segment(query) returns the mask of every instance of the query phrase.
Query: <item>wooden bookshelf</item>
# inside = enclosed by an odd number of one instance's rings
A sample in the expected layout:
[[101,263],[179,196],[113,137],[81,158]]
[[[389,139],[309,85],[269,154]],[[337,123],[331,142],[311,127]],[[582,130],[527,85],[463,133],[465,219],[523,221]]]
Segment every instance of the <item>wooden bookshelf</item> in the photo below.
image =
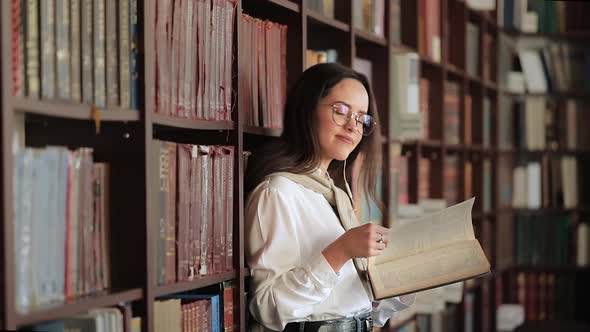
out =
[[[93,112],[92,106],[73,103],[48,100],[34,100],[22,98],[12,98],[11,104],[16,112],[22,112],[32,114],[42,115],[67,119],[89,120],[93,120],[95,116]],[[116,108],[104,109],[95,109],[98,113],[97,117],[100,121],[119,122],[128,122],[139,121],[141,115],[139,111]]]
[[350,25],[335,19],[327,17],[323,15],[312,10],[306,9],[306,14],[307,18],[312,24],[321,25],[334,29],[340,30],[344,32],[350,32]]
[[388,41],[384,38],[369,32],[367,32],[361,29],[355,28],[354,29],[354,33],[357,38],[376,45],[384,46],[388,46]]
[[[507,91],[500,83],[496,61],[500,54],[499,39],[504,33],[519,38],[545,38],[555,41],[587,42],[590,32],[572,32],[557,34],[530,34],[506,30],[496,23],[495,13],[481,13],[468,8],[462,0],[440,0],[440,62],[426,55],[421,47],[419,22],[421,1],[400,0],[400,40],[393,40],[388,26],[394,24],[389,9],[394,0],[385,0],[384,37],[354,27],[353,0],[334,0],[335,14],[331,19],[307,7],[306,0],[238,0],[235,22],[232,107],[231,121],[207,121],[176,118],[156,113],[154,90],[156,54],[154,26],[157,0],[138,0],[140,22],[144,22],[142,40],[144,69],[139,80],[145,107],[138,110],[115,108],[95,110],[90,105],[54,100],[13,97],[12,65],[10,61],[2,61],[0,152],[1,156],[0,199],[2,234],[0,241],[3,254],[0,266],[0,328],[13,330],[45,321],[64,318],[91,310],[124,302],[131,303],[135,316],[142,317],[142,332],[154,332],[154,301],[160,297],[181,292],[196,291],[228,281],[234,281],[240,294],[235,315],[240,331],[247,331],[246,313],[248,306],[243,294],[247,291],[246,280],[250,272],[244,260],[244,169],[242,153],[254,149],[262,142],[281,136],[282,129],[246,126],[245,116],[238,107],[238,63],[243,45],[238,45],[239,35],[244,32],[239,23],[240,13],[288,25],[287,86],[291,86],[305,66],[305,50],[334,48],[338,51],[338,62],[351,67],[356,56],[371,61],[374,92],[380,113],[383,151],[388,151],[393,144],[402,144],[402,153],[409,158],[408,193],[410,203],[418,203],[418,171],[422,158],[430,160],[429,193],[433,198],[443,198],[445,187],[459,182],[458,201],[468,198],[463,191],[466,160],[473,164],[473,195],[478,197],[478,205],[484,197],[481,181],[483,174],[482,159],[491,162],[491,210],[484,212],[480,205],[473,211],[474,223],[491,225],[491,233],[483,237],[495,253],[489,257],[493,267],[499,266],[499,242],[502,236],[499,231],[504,219],[511,221],[515,215],[570,215],[586,217],[590,212],[589,202],[582,201],[574,210],[545,206],[540,209],[517,209],[500,205],[499,167],[501,158],[553,156],[564,154],[587,159],[590,150],[579,149],[533,150],[500,147],[498,121],[501,98],[543,97],[556,100],[573,99],[590,100],[590,91],[575,91],[519,94]],[[112,250],[113,286],[120,291],[80,299],[35,310],[25,315],[17,313],[15,298],[15,238],[13,202],[13,136],[21,116],[26,123],[26,146],[61,145],[72,147],[93,146],[102,159],[115,164],[121,171],[111,180],[118,192],[111,197],[111,225],[117,234],[109,239]],[[233,267],[231,271],[203,277],[193,281],[158,285],[156,275],[157,212],[153,202],[157,192],[151,176],[155,173],[151,152],[156,138],[185,143],[231,145],[235,147]],[[428,114],[431,127],[428,138],[404,140],[389,135],[389,127],[392,80],[389,74],[393,51],[419,53],[420,78],[429,80],[430,90]],[[476,293],[474,324],[476,331],[495,331],[495,312],[499,291],[495,286],[505,270],[523,269],[529,272],[555,270],[573,274],[586,273],[587,269],[572,267],[511,267],[495,270],[493,276],[479,279],[465,291]],[[492,41],[489,58],[491,77],[483,76],[483,47],[480,39],[477,74],[468,74],[466,48],[468,22],[478,26],[481,35],[490,34]],[[445,140],[445,90],[451,82],[458,84],[460,140],[456,144]],[[484,98],[490,99],[490,142],[486,147],[476,134],[481,128]],[[464,99],[468,92],[472,98],[472,140],[467,144],[464,139],[465,113]],[[2,53],[7,60],[12,53],[12,32],[9,24],[3,24],[1,30]],[[456,181],[445,176],[445,164],[453,156],[457,157]],[[391,178],[385,161],[383,174],[384,202],[389,198]],[[11,0],[0,4],[1,22],[11,22]],[[97,120],[104,123],[100,136],[89,130]],[[455,320],[463,325],[463,310],[457,310]],[[34,122],[38,116],[52,121]],[[408,322],[398,322],[397,328]]]
[[137,301],[142,299],[143,293],[141,289],[133,289],[121,292],[114,292],[103,295],[89,296],[69,301],[63,304],[50,305],[40,308],[36,311],[28,314],[18,314],[16,325],[20,326],[26,326],[46,321],[62,319],[79,314],[83,314],[93,309],[103,307],[114,306],[121,303]]
[[154,114],[153,119],[153,124],[175,128],[194,129],[201,130],[234,130],[234,123],[231,121],[216,121],[196,120],[176,118],[157,114]]
[[157,287],[154,293],[156,297],[172,294],[184,292],[206,287],[235,279],[237,277],[235,272],[228,272],[226,273],[216,274],[200,277],[195,280],[186,282],[180,282],[168,285],[161,285]]
[[258,127],[246,125],[244,125],[243,130],[244,134],[249,134],[261,136],[265,136],[278,137],[281,135],[282,131],[281,129],[277,129]]

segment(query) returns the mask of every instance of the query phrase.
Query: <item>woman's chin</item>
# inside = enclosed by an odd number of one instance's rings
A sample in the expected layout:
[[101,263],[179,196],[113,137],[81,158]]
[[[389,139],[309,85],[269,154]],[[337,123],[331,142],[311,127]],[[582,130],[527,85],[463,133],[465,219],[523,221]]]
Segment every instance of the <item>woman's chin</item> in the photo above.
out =
[[351,152],[338,152],[340,153],[336,153],[333,158],[334,160],[343,161],[346,159],[347,159]]

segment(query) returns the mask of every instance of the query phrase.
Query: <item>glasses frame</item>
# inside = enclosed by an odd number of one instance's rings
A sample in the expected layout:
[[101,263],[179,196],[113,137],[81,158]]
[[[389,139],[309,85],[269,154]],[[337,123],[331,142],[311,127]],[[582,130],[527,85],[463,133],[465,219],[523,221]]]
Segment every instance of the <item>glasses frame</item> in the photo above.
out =
[[[329,103],[322,105],[330,106],[332,110],[332,119],[335,124],[343,127],[347,125],[354,116],[355,124],[356,129],[361,135],[366,137],[372,134],[376,126],[376,122],[374,118],[369,114],[362,114],[369,116],[371,120],[372,125],[371,130],[367,133],[365,133],[363,127],[363,123],[360,119],[361,115],[355,112],[353,112],[351,107],[345,103],[339,102]],[[337,112],[337,105],[344,105],[349,108],[349,112],[347,116],[346,115],[347,120],[344,124],[340,124],[336,121],[335,117],[336,113],[337,115],[344,115]],[[359,129],[359,124],[361,125],[361,129]]]

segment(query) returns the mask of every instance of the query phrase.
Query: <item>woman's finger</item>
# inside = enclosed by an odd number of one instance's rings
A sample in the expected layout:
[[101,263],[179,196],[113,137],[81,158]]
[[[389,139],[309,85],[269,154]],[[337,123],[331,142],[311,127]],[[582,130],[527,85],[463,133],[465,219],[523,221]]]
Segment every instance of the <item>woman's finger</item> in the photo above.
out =
[[372,242],[370,246],[370,249],[379,250],[384,250],[386,248],[386,244],[383,242]]

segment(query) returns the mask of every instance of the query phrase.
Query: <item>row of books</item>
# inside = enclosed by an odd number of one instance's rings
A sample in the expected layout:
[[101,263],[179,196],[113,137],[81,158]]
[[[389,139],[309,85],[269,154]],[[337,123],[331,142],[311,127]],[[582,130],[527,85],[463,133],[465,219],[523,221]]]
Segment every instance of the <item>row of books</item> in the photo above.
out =
[[334,10],[335,0],[309,0],[306,2],[307,8],[308,8],[326,17],[333,19],[334,17]]
[[537,32],[550,33],[562,33],[570,31],[582,30],[587,29],[588,26],[584,19],[583,13],[584,3],[537,0],[498,0],[497,17],[498,24],[508,29],[513,29],[533,33]]
[[286,83],[287,71],[286,67],[287,47],[287,26],[266,20],[262,20],[243,14],[240,18],[243,30],[240,34],[240,45],[245,45],[239,54],[240,58],[238,71],[239,75],[239,106],[244,115],[246,124],[256,126],[271,128],[282,128],[283,114],[283,108],[286,96]]
[[164,115],[192,119],[217,120],[231,120],[232,104],[232,77],[234,26],[237,2],[233,0],[216,0],[214,1],[160,1],[157,5],[155,28],[155,49],[156,59],[154,84],[156,112]]
[[[476,105],[470,93],[461,91],[460,85],[456,82],[452,81],[447,81],[444,88],[443,103],[444,101],[443,124],[443,137],[446,143],[451,144],[457,144],[461,143],[470,144],[481,144],[486,147],[491,144],[491,106],[492,108],[491,99],[487,96],[483,96],[483,104],[481,106]],[[420,78],[419,85],[419,113],[422,118],[422,131],[424,139],[432,139],[436,140],[441,138],[438,129],[435,125],[431,124],[433,116],[433,110],[429,110],[430,86],[430,81],[425,78]],[[460,120],[461,104],[463,104],[463,121]],[[481,114],[475,114],[481,110]],[[420,135],[412,135],[416,137]]]
[[307,49],[306,52],[306,59],[305,64],[307,69],[308,68],[314,65],[322,63],[334,63],[338,61],[338,53],[336,49],[317,50]]
[[[561,43],[552,43],[540,48],[525,48],[518,50],[518,56],[525,84],[526,90],[533,93],[543,93],[549,91],[590,90],[590,48],[565,42]],[[516,92],[523,92],[523,86],[519,85],[518,80],[509,88]]]
[[[461,301],[456,303],[452,302],[448,302],[440,304],[438,310],[430,312],[424,312],[416,313],[413,318],[402,322],[401,319],[394,319],[390,325],[390,329],[397,332],[451,332],[461,330],[467,332],[479,331],[489,326],[489,315],[485,304],[483,304],[483,311],[476,307],[478,303],[483,302],[482,296],[482,292],[471,290],[465,292]],[[404,311],[399,312],[402,313],[401,317],[405,318]],[[482,320],[477,322],[476,318]]]
[[86,313],[66,318],[62,320],[54,321],[38,324],[26,329],[32,331],[60,332],[64,331],[99,332],[137,332],[141,331],[141,317],[132,317],[132,310],[130,304],[123,304],[115,307],[101,308],[94,309]]
[[141,37],[137,0],[80,0],[76,1],[60,0],[11,0],[12,12],[12,79],[14,96],[32,98],[55,99],[92,104],[100,108],[111,107],[120,107],[128,109],[138,109],[141,98],[139,84],[140,60],[138,43]]
[[[500,185],[502,190],[511,190],[511,206],[517,208],[524,208],[535,209],[548,206],[568,208],[574,208],[578,206],[579,198],[578,177],[578,163],[576,158],[568,156],[561,157],[544,157],[539,161],[519,161],[516,166],[512,171],[512,188],[503,189],[505,178],[501,176]],[[503,198],[500,202],[503,206],[506,202]],[[505,170],[501,170],[500,173],[505,173]]]
[[[447,155],[444,160],[443,175],[445,183],[442,194],[448,206],[460,201],[462,197],[469,198],[475,196],[480,197],[476,202],[476,209],[486,212],[492,211],[492,189],[493,177],[491,160],[486,158],[480,161],[465,160],[461,169],[457,155]],[[410,156],[402,155],[400,145],[392,144],[389,151],[390,165],[390,189],[389,209],[394,217],[400,206],[409,204],[409,172]],[[431,184],[436,177],[434,172],[439,164],[436,160],[421,156],[418,162],[417,178],[418,200],[428,199],[432,197]],[[459,181],[461,176],[463,181]]]
[[[429,79],[420,77],[420,69],[419,58],[416,53],[394,53],[392,63],[390,75],[392,81],[390,113],[390,137],[404,140],[417,139],[443,139],[449,144],[458,144],[462,142],[467,144],[476,143],[486,145],[491,144],[491,100],[486,95],[483,99],[483,108],[474,106],[474,101],[470,94],[462,91],[459,83],[451,80],[445,82],[443,99],[444,105],[442,136],[439,129],[433,121],[434,117],[430,108],[430,96],[432,88]],[[460,117],[463,102],[465,115],[462,127]],[[481,116],[476,116],[475,111],[481,110]],[[476,124],[476,120],[482,122]]]
[[518,272],[517,274],[510,277],[508,281],[511,289],[515,290],[516,296],[516,302],[524,307],[525,315],[527,321],[536,320],[558,320],[565,321],[574,319],[574,312],[576,300],[576,276],[572,274],[560,274],[548,272]]
[[153,155],[158,175],[153,177],[158,190],[157,205],[158,231],[157,248],[157,280],[158,284],[192,280],[200,276],[229,271],[233,269],[233,208],[234,168],[234,146],[210,146],[173,143],[155,140]]
[[220,332],[223,331],[229,332],[235,330],[235,316],[237,313],[237,289],[233,283],[229,282],[225,282],[220,285],[220,289],[214,292],[203,294],[191,294],[193,293],[171,295],[161,298],[154,303],[154,323],[156,332],[179,332],[202,331]]
[[[491,117],[491,99],[487,96],[484,97],[482,106],[474,105],[475,101],[470,93],[466,92],[462,94],[460,86],[457,82],[451,81],[446,81],[444,93],[443,136],[446,143],[451,144],[457,144],[461,143],[468,144],[481,144],[486,147],[491,144],[491,128],[492,124]],[[463,104],[463,121],[461,121],[461,104]],[[481,111],[481,114],[475,113]],[[431,137],[435,139],[438,137]]]
[[73,151],[60,147],[49,147],[44,149],[26,148],[17,151],[14,158],[14,186],[15,258],[16,306],[18,311],[25,312],[44,304],[63,301],[77,296],[93,293],[110,288],[109,219],[109,164],[93,162],[93,151],[89,148],[83,148]]
[[384,38],[385,36],[385,0],[361,0],[352,2],[352,17],[353,25],[355,28],[363,30]]
[[558,134],[560,146],[570,149],[590,149],[590,131],[586,130],[585,125],[590,120],[590,116],[587,111],[588,103],[574,100],[567,100],[566,102],[559,105],[555,113],[562,116],[557,122],[559,123]]
[[[497,126],[498,133],[497,142],[500,149],[508,149],[515,148],[531,150],[558,149],[590,149],[590,133],[584,128],[584,124],[590,119],[585,109],[588,105],[585,101],[569,99],[557,103],[542,97],[535,96],[515,100],[510,98],[500,98]],[[486,108],[484,103],[484,140],[489,134],[485,134],[487,119]]]
[[522,215],[516,215],[513,221],[514,225],[513,236],[514,263],[518,265],[531,266],[564,266],[569,264],[571,260],[569,248],[573,245],[571,236],[572,224],[571,216],[567,215],[550,215],[544,216]]
[[[389,137],[403,140],[424,139],[443,139],[449,144],[481,144],[488,147],[491,143],[492,121],[492,102],[490,97],[484,95],[483,100],[474,101],[470,93],[461,90],[460,83],[450,80],[445,82],[443,99],[444,105],[442,133],[440,128],[431,118],[435,119],[433,112],[430,108],[431,88],[430,79],[420,76],[420,60],[418,54],[409,52],[398,53],[394,51],[390,68],[391,86]],[[308,51],[307,65],[323,62],[331,62],[329,50],[325,51]],[[353,64],[353,68],[371,78],[372,64],[370,60],[355,58]],[[462,107],[465,120],[461,121],[461,111]],[[475,102],[483,102],[477,106]]]

